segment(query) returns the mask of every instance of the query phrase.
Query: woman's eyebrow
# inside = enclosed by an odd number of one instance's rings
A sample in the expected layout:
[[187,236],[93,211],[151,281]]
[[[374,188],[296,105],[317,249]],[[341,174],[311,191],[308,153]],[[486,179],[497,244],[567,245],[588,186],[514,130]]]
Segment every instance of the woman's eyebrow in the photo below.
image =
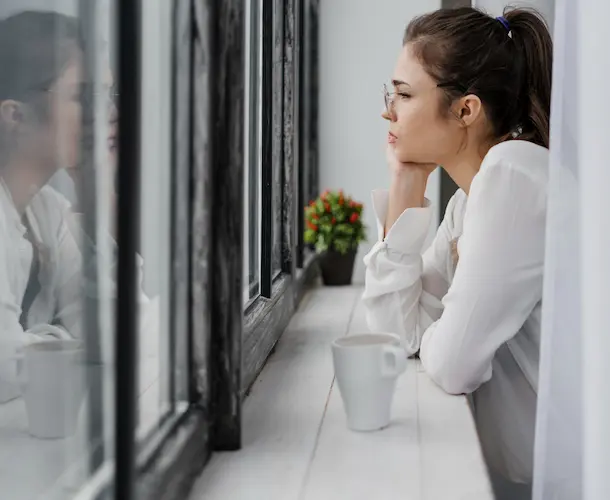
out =
[[392,82],[391,82],[394,87],[402,86],[406,86],[410,87],[410,85],[406,82],[401,80],[393,79]]

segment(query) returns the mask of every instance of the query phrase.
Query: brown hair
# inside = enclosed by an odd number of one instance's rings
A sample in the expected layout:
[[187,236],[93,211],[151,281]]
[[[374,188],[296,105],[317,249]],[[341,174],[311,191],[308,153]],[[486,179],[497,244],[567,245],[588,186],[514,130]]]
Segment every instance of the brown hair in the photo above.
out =
[[52,12],[26,11],[10,17],[0,20],[0,65],[2,72],[0,79],[0,100],[11,99],[22,101],[34,92],[48,89],[61,75],[67,65],[73,58],[81,44],[77,22],[75,18]]
[[[51,12],[27,11],[0,20],[0,103],[6,100],[14,100],[26,104],[27,118],[43,124],[48,118],[48,110],[49,100],[47,92],[61,75],[82,45],[77,20],[71,17]],[[5,165],[14,141],[0,121],[0,169]]]
[[406,29],[403,44],[411,44],[418,58],[426,70],[446,93],[448,105],[455,99],[468,94],[476,94],[481,101],[492,126],[494,138],[505,139],[518,132],[520,138],[548,148],[552,68],[552,41],[547,25],[539,13],[532,9],[505,9],[504,19],[508,25],[474,8],[466,7],[453,9],[441,9],[414,19]]

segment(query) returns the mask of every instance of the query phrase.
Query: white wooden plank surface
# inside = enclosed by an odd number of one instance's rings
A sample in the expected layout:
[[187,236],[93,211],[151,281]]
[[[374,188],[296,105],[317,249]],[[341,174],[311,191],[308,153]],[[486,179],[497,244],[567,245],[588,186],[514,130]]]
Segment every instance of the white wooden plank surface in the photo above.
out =
[[384,430],[372,433],[355,433],[347,429],[339,391],[334,388],[330,342],[341,335],[367,331],[363,308],[360,303],[361,288],[319,288],[306,296],[244,405],[244,448],[237,452],[215,454],[193,489],[191,500],[350,500],[370,499],[391,500],[493,500],[466,398],[446,395],[429,380],[418,360],[410,360],[407,372],[399,381],[394,401],[391,425]]
[[445,499],[450,500],[494,500],[481,452],[476,431],[466,397],[448,395],[432,382],[425,372],[417,372],[417,393],[418,397],[420,445],[423,493],[422,499],[427,500]]
[[304,489],[303,500],[420,500],[420,463],[418,450],[416,383],[415,364],[410,362],[407,371],[398,381],[392,412],[391,424],[383,430],[369,433],[355,432],[348,430],[339,390],[334,385],[324,420],[319,440]]
[[243,409],[243,449],[238,452],[216,453],[194,488],[193,498],[232,500],[297,500],[313,452],[332,379],[332,368],[325,359],[330,341],[346,333],[353,308],[358,295],[358,290],[325,289],[319,292],[306,295],[277,348],[253,387]]

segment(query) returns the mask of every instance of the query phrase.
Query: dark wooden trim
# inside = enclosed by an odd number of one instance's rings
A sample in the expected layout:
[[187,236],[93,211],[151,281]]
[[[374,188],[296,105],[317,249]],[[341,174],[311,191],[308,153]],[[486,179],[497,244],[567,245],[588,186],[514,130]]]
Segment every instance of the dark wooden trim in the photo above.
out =
[[[316,137],[317,123],[310,123],[307,119],[318,115],[310,109],[318,101],[314,89],[318,80],[301,63],[307,61],[313,68],[318,44],[305,38],[316,30],[305,31],[304,10],[310,18],[318,15],[317,0],[263,0],[263,240],[263,254],[261,284],[268,278],[265,273],[270,270],[273,279],[261,287],[261,295],[247,307],[244,320],[242,393],[246,393],[264,365],[270,353],[286,327],[306,287],[318,270],[313,258],[304,263],[300,238],[302,213],[301,198],[317,189],[317,145],[310,140]],[[269,268],[269,246],[272,255],[277,247],[277,236],[281,236],[281,273],[274,267]],[[281,215],[281,233],[272,230],[273,242],[269,245],[269,229],[278,227],[274,218]],[[307,74],[307,82],[301,92],[300,75]],[[281,198],[281,211],[269,212],[277,209],[278,194]],[[301,54],[306,47],[312,50],[311,54]],[[312,20],[306,25],[311,27]]]
[[273,99],[273,34],[270,28],[273,22],[273,0],[262,0],[262,94],[261,98],[262,114],[261,132],[262,142],[261,148],[262,152],[261,175],[262,186],[261,199],[261,273],[260,280],[261,284],[260,293],[262,297],[270,298],[272,290],[272,264],[273,242],[273,146],[273,110],[270,104]]
[[304,6],[305,0],[296,0],[295,11],[295,87],[294,91],[296,96],[295,117],[294,124],[295,148],[294,152],[296,164],[295,168],[297,180],[296,213],[296,269],[304,268],[304,231],[305,227],[303,210],[308,201],[304,182],[307,177],[305,173],[306,163],[304,159],[305,144],[304,123],[306,108],[305,98],[306,94],[306,89],[304,65],[305,61],[304,57],[306,44],[304,38]]
[[190,376],[189,363],[189,335],[192,331],[192,304],[191,267],[192,231],[185,230],[192,222],[192,202],[191,167],[193,163],[193,120],[192,105],[194,96],[193,87],[193,55],[192,51],[193,39],[191,0],[173,0],[174,5],[173,20],[172,77],[172,199],[172,211],[171,226],[172,234],[170,280],[171,288],[170,323],[171,327],[170,354],[170,372],[174,378],[170,386],[171,394],[172,414],[175,409],[175,401],[188,401]]
[[310,259],[303,270],[295,277],[283,273],[273,282],[272,299],[258,297],[250,306],[246,312],[244,322],[243,357],[244,361],[241,393],[244,397],[254,381],[259,374],[277,342],[288,325],[305,291],[310,285],[318,273],[317,264],[314,259]]
[[281,271],[294,277],[296,266],[296,258],[297,248],[296,244],[297,216],[296,210],[298,199],[298,147],[295,132],[298,116],[295,104],[298,98],[296,73],[297,61],[295,32],[296,28],[296,0],[284,0],[284,9],[283,16],[284,26],[283,31],[284,49],[283,66],[283,139],[282,198],[281,215],[282,219],[281,264]]
[[212,442],[215,449],[238,449],[241,445],[241,352],[243,303],[242,299],[243,265],[243,222],[244,142],[243,138],[245,77],[244,38],[245,5],[242,0],[218,0],[212,3],[212,72],[213,76],[211,104],[212,116],[212,164],[211,231],[208,235],[208,242],[211,246],[211,312],[211,354],[208,359],[211,364],[211,386]]
[[[210,14],[211,6],[209,0],[174,0],[174,137],[175,196],[185,195],[188,206],[175,204],[173,221],[186,215],[190,219],[174,230],[183,233],[176,245],[175,257],[179,260],[185,249],[190,256],[190,265],[174,264],[174,281],[190,267],[190,273],[182,290],[188,290],[187,303],[188,314],[181,325],[175,317],[174,332],[178,341],[185,333],[187,337],[177,344],[175,361],[179,362],[181,348],[187,349],[188,393],[181,396],[179,382],[183,376],[178,372],[176,395],[179,401],[187,400],[189,407],[185,413],[176,415],[162,435],[158,445],[138,466],[137,498],[172,500],[181,500],[187,497],[190,488],[210,457],[211,450],[210,377],[212,362],[210,354],[210,261],[211,257],[209,235],[212,216],[210,212],[212,186],[210,176],[212,162],[211,139],[212,117],[210,103],[212,81],[210,25],[213,19]],[[185,238],[185,233],[191,233],[190,238]],[[185,339],[187,346],[181,346]]]
[[213,189],[211,180],[212,150],[212,130],[211,89],[214,76],[211,61],[213,51],[210,27],[213,22],[211,15],[211,0],[191,0],[192,8],[192,91],[193,95],[192,108],[192,168],[191,207],[192,213],[191,230],[192,234],[191,291],[192,312],[191,316],[190,355],[190,370],[189,401],[207,409],[210,399],[209,361],[210,355],[210,330],[211,301],[209,292],[211,279],[210,274],[211,255],[210,246],[211,223],[210,202]]
[[118,182],[117,213],[130,215],[118,218],[117,231],[117,253],[118,257],[117,274],[116,330],[115,355],[116,362],[115,411],[115,462],[114,497],[120,499],[132,499],[135,491],[135,428],[136,424],[138,347],[137,338],[138,289],[135,256],[139,253],[141,164],[140,165],[141,97],[141,0],[121,0],[117,7],[117,37],[119,50],[118,65],[119,109],[122,116],[118,133],[118,159],[117,174]]
[[319,143],[318,139],[319,93],[319,6],[320,0],[304,0],[308,3],[307,26],[305,37],[309,44],[309,76],[310,80],[308,100],[308,106],[310,110],[310,115],[308,123],[308,139],[305,145],[308,149],[307,155],[308,161],[308,172],[309,176],[308,185],[310,191],[308,198],[313,200],[318,196],[320,188],[319,183]]
[[[284,38],[284,0],[272,0],[273,7],[272,22],[271,26],[263,26],[263,30],[268,29],[272,30],[273,45],[272,56],[272,100],[270,104],[272,111],[272,259],[271,268],[273,277],[278,271],[283,271],[283,219],[282,208],[285,201],[284,196],[285,191],[284,186],[284,129],[285,125],[284,118]],[[263,106],[268,106],[269,102],[263,102]]]
[[137,498],[152,500],[182,500],[187,498],[192,485],[209,459],[211,446],[208,441],[209,433],[209,418],[201,408],[193,407],[179,418],[156,452],[153,460],[146,464],[138,471]]

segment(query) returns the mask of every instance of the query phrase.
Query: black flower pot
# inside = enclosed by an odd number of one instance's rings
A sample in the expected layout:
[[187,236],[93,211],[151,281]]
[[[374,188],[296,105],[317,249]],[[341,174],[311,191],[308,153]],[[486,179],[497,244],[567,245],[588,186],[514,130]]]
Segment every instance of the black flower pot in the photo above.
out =
[[354,249],[345,254],[342,254],[333,250],[329,250],[321,254],[319,260],[320,269],[324,285],[331,286],[341,286],[350,285],[352,281],[352,277],[357,249]]

